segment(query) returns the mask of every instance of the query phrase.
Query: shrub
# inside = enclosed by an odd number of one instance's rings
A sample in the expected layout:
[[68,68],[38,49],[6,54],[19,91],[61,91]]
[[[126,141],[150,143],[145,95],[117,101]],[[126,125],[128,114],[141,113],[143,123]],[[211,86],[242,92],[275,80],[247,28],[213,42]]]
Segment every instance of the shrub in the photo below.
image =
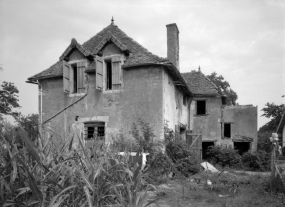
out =
[[198,161],[198,160],[191,152],[188,147],[187,143],[183,140],[181,140],[180,136],[178,133],[174,133],[166,127],[165,128],[166,150],[166,154],[167,154],[174,164],[174,165],[178,172],[182,173],[183,175],[187,177],[192,174],[194,174],[200,171],[200,167]]
[[235,150],[230,148],[226,148],[219,146],[211,146],[207,151],[207,155],[209,156],[210,160],[213,164],[217,164],[222,166],[223,167],[240,167],[241,156],[238,154],[237,150]]
[[252,153],[248,152],[242,155],[241,160],[243,168],[247,170],[260,171],[266,171],[270,170],[270,154],[264,151],[259,151],[255,153]]

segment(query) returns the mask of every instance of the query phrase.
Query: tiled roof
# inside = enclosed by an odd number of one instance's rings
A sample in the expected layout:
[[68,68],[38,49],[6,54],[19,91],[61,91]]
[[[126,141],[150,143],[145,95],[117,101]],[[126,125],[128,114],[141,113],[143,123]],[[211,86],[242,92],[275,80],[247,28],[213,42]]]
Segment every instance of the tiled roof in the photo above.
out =
[[[105,28],[90,39],[80,46],[80,49],[88,55],[90,54],[95,55],[101,50],[105,42],[110,40],[114,42],[118,47],[128,54],[129,54],[126,59],[124,66],[129,66],[149,63],[147,64],[158,63],[170,63],[166,58],[162,58],[151,53],[145,48],[128,36],[114,24],[110,24],[109,26]],[[62,67],[60,67],[63,63],[57,62],[49,68],[27,79],[34,80],[48,78],[62,75]],[[64,57],[70,50],[70,45],[63,54]]]
[[186,73],[182,73],[182,75],[188,85],[188,86],[193,94],[198,95],[219,95],[220,93],[220,92],[217,86],[205,76],[202,72],[198,71],[193,71]]

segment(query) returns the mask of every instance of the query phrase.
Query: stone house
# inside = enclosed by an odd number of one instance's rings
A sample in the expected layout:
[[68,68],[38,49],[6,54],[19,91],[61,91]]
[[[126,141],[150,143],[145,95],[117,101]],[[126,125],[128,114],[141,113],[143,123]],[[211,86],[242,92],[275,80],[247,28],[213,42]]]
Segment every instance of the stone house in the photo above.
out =
[[[40,121],[43,127],[52,129],[64,140],[69,139],[75,132],[84,141],[92,140],[94,134],[104,138],[106,142],[112,142],[112,138],[121,133],[130,138],[131,124],[138,119],[142,119],[152,127],[157,139],[164,139],[164,128],[166,121],[169,127],[181,133],[184,138],[188,130],[202,135],[204,148],[210,142],[232,146],[233,141],[250,142],[252,151],[256,148],[257,113],[255,107],[227,107],[222,104],[225,98],[216,86],[200,72],[194,72],[181,74],[179,70],[179,31],[176,24],[167,24],[167,59],[156,56],[128,36],[117,26],[113,22],[87,41],[81,45],[74,39],[59,58],[57,62],[49,68],[29,78],[27,82],[39,85],[39,107]],[[223,136],[224,131],[231,132],[229,137]]]

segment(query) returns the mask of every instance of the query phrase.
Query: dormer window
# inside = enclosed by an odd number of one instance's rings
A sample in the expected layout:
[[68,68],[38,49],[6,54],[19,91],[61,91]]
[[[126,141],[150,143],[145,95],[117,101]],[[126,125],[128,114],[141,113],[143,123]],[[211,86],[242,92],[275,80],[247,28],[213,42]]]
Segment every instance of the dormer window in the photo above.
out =
[[84,78],[85,77],[84,73],[86,69],[87,61],[83,60],[78,60],[80,61],[73,61],[69,63],[63,61],[63,70],[64,88],[64,92],[68,93],[69,94],[76,94],[85,93]]
[[122,74],[121,65],[121,55],[115,55],[117,56],[112,56],[104,59],[98,56],[96,56],[96,89],[101,90],[107,91],[120,90],[122,87],[122,83],[121,72]]

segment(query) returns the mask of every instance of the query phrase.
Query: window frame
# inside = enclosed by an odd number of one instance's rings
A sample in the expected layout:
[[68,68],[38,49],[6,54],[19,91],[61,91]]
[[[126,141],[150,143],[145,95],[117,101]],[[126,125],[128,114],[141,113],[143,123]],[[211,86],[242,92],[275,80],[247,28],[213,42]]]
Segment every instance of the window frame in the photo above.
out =
[[[224,129],[223,136],[225,138],[231,138],[232,136],[231,137],[232,133],[232,123],[225,122],[223,128]],[[229,136],[227,136],[226,137],[226,125],[229,126]],[[227,134],[228,135],[228,132]]]
[[[205,100],[196,100],[196,116],[203,116],[207,115],[207,101]],[[204,111],[204,113],[198,113],[198,102],[205,102]]]
[[[106,131],[105,122],[93,121],[91,122],[85,122],[84,125],[84,140],[101,140],[105,139],[106,133]],[[94,135],[90,139],[89,135],[91,135],[87,132],[90,131],[97,132],[97,134],[95,138]],[[101,136],[98,135],[99,131],[99,127],[101,131],[101,134],[103,129],[103,134],[105,135]],[[92,127],[95,129],[91,130],[93,129],[89,130],[88,128],[93,128]]]
[[[103,92],[107,93],[110,92],[118,92],[122,90],[123,86],[123,72],[122,68],[123,60],[123,56],[120,54],[116,54],[114,55],[106,56],[102,58],[103,60]],[[108,75],[111,76],[112,87],[110,90],[107,86],[107,62],[110,62],[111,68],[111,74]],[[113,72],[114,64],[118,62],[119,62],[119,71],[117,71],[118,79],[116,80],[120,83],[114,83],[114,70]],[[118,88],[115,88],[114,85],[117,85]]]
[[[86,59],[81,59],[77,60],[72,60],[65,63],[69,65],[68,70],[68,90],[64,91],[68,93],[70,97],[76,96],[80,96],[85,94],[86,92],[86,88],[84,87],[85,81],[85,71],[88,65],[88,60]],[[80,66],[79,67],[80,62],[82,64],[81,67],[83,67],[82,71],[79,70]],[[83,92],[79,92],[80,89],[79,88],[81,85]],[[79,75],[80,77],[79,73],[81,73],[81,77],[82,78],[78,79]],[[74,71],[76,66],[76,75]],[[75,85],[74,82],[75,78],[76,79],[76,83]],[[75,91],[75,86],[76,84],[76,89]],[[81,81],[81,84],[78,83]],[[74,77],[76,76],[76,78]],[[65,76],[64,78],[66,78]],[[65,89],[65,86],[64,87]]]

